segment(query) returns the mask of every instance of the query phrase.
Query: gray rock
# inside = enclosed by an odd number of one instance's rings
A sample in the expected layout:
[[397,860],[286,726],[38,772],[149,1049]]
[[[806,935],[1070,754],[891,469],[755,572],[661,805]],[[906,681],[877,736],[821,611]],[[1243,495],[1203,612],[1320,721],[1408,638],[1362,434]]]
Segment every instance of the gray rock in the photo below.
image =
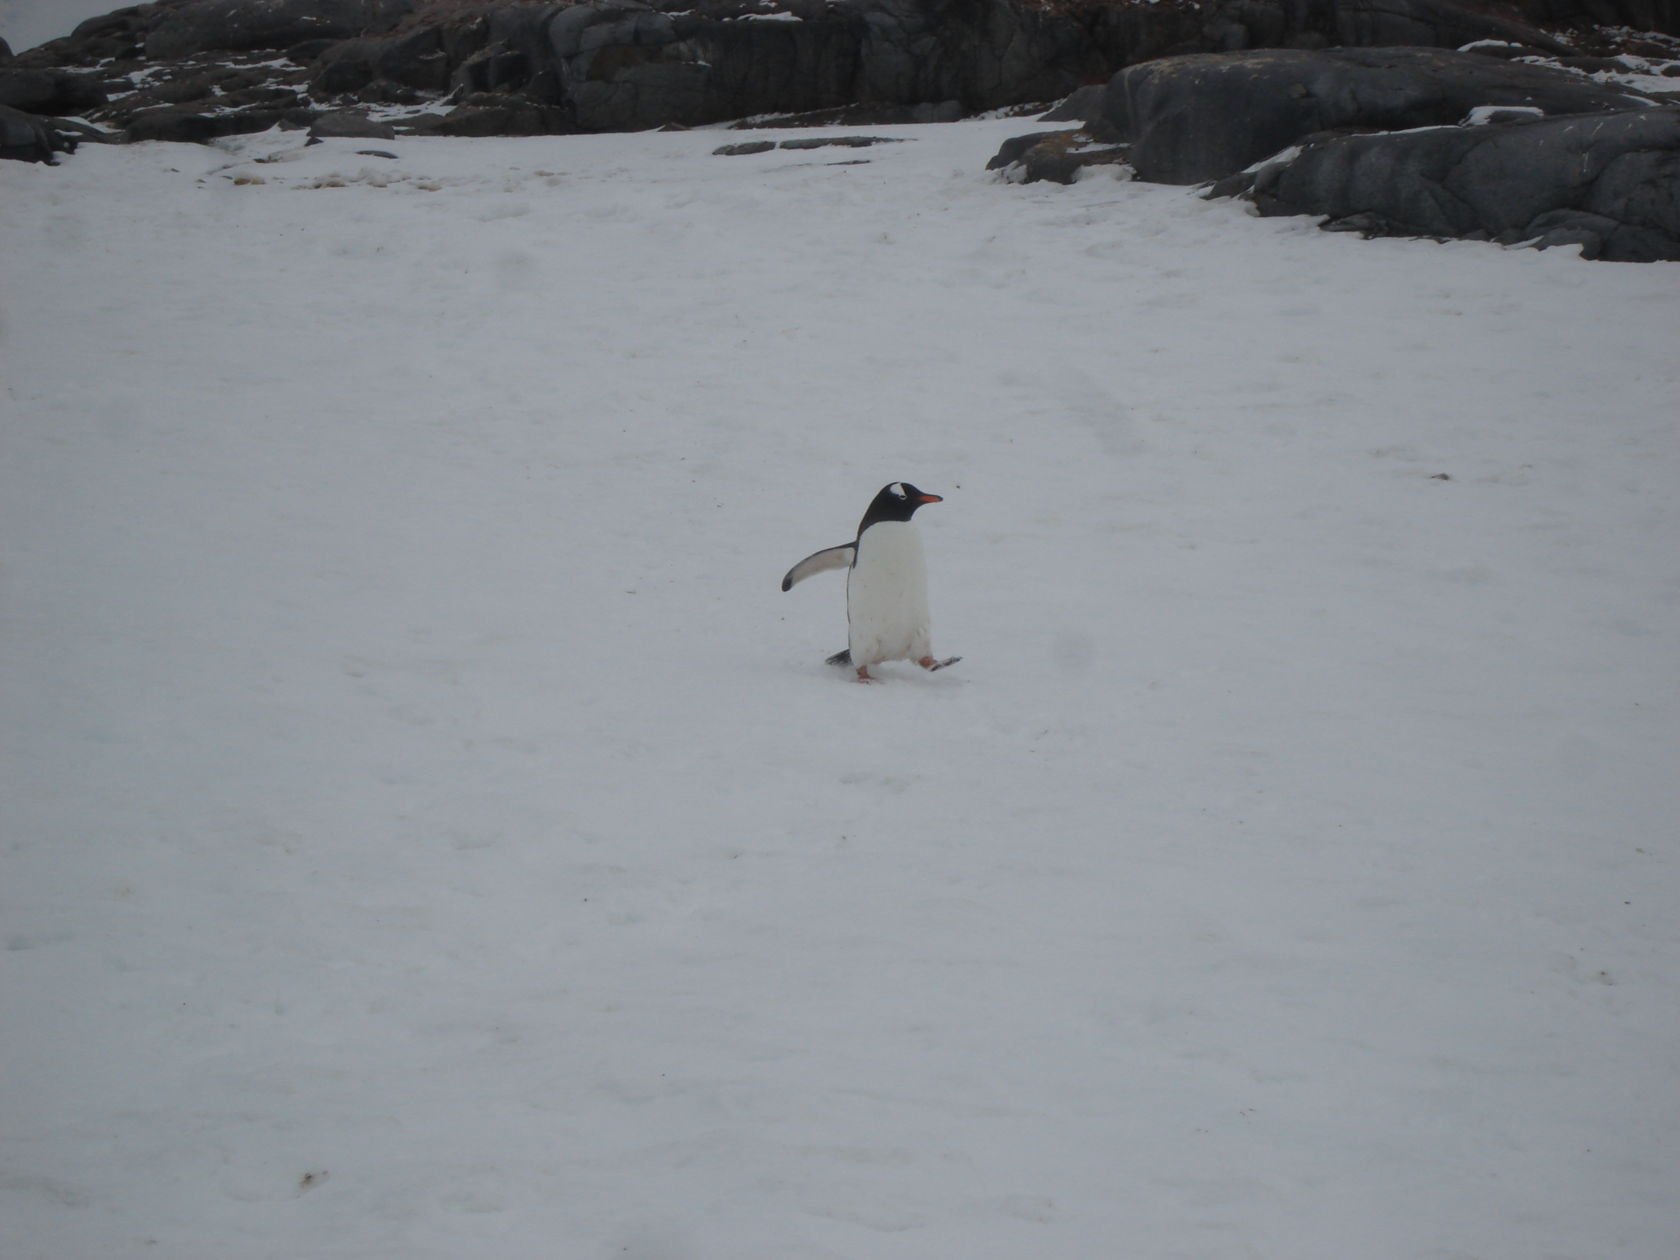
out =
[[317,115],[310,124],[309,133],[312,138],[359,138],[394,139],[397,131],[390,123],[377,121],[357,112],[349,110],[337,110]]
[[723,145],[713,150],[713,156],[747,156],[772,151],[777,147],[776,142],[765,140],[759,141],[743,142]]
[[1512,125],[1445,127],[1388,134],[1331,135],[1308,142],[1299,155],[1261,168],[1240,191],[1265,215],[1310,214],[1327,216],[1329,226],[1375,234],[1484,238],[1508,244],[1580,244],[1588,257],[1622,261],[1680,260],[1680,105],[1582,117],[1566,117]]
[[404,120],[398,127],[399,134],[458,136],[511,136],[556,134],[570,130],[568,117],[559,111],[515,97],[496,98],[486,96],[472,98],[444,115],[422,115]]
[[58,152],[74,152],[77,137],[64,131],[54,119],[42,117],[5,105],[0,105],[0,160],[17,160],[55,165]]
[[[501,120],[519,132],[616,130],[703,125],[773,115],[866,126],[946,120],[979,111],[1067,96],[1081,85],[1107,81],[1119,66],[1197,49],[1294,48],[1391,41],[1446,45],[1487,38],[1560,54],[1570,51],[1531,25],[1477,11],[1489,1],[1403,0],[1074,0],[780,0],[798,21],[766,21],[758,0],[580,0],[567,4],[506,0],[160,0],[91,19],[66,38],[20,55],[13,69],[96,68],[117,100],[88,115],[117,128],[161,108],[177,106],[173,131],[203,130],[188,115],[217,119],[211,131],[251,130],[280,104],[256,98],[235,105],[224,94],[263,87],[299,90],[309,78],[310,111],[377,101],[416,103],[448,94],[467,105],[447,123],[416,124],[479,133]],[[1680,0],[1515,0],[1533,21],[1680,22]],[[213,78],[241,60],[268,59],[282,49],[295,65],[265,67],[265,80],[235,84]],[[1089,91],[1060,107],[1094,124]],[[153,72],[144,90],[129,95],[125,76],[141,67]],[[244,107],[257,112],[247,123],[219,121]],[[136,129],[143,135],[162,124],[145,116]],[[1601,57],[1608,44],[1574,49]]]
[[1087,130],[1081,128],[1032,133],[1011,138],[987,164],[987,170],[1002,170],[1013,182],[1028,183],[1044,180],[1065,184],[1074,183],[1085,168],[1096,166],[1124,166],[1128,159],[1127,146],[1105,142]]
[[311,71],[312,86],[316,92],[326,95],[353,92],[377,80],[425,91],[441,92],[451,85],[451,67],[444,51],[441,30],[429,28],[392,36],[354,38],[334,44],[318,54]]
[[1409,48],[1341,49],[1321,51],[1279,50],[1172,57],[1123,69],[1108,83],[1103,117],[1119,137],[1132,143],[1131,160],[1141,179],[1186,185],[1229,175],[1319,132],[1339,128],[1394,130],[1456,123],[1478,106],[1523,106],[1554,115],[1610,111],[1645,104],[1643,98],[1556,70],[1434,49]]
[[125,137],[130,141],[160,141],[203,143],[226,136],[262,131],[289,120],[302,120],[289,109],[275,107],[255,108],[211,114],[201,112],[190,106],[167,106],[140,111],[128,119]]
[[900,138],[862,136],[804,138],[777,142],[766,140],[744,142],[725,145],[713,150],[714,156],[737,156],[758,154],[776,149],[795,151],[806,151],[826,147],[861,148],[879,144],[902,143]]
[[342,38],[390,30],[414,9],[413,0],[186,0],[173,6],[159,7],[143,41],[146,55],[154,59],[175,58],[208,50],[282,49],[318,38]]
[[1039,117],[1040,122],[1089,122],[1101,118],[1106,94],[1106,84],[1092,84],[1080,88]]
[[786,114],[772,114],[741,120],[731,125],[735,129],[785,128],[843,126],[927,125],[960,120],[968,113],[957,100],[909,105],[853,105],[823,110]]
[[1332,44],[1352,47],[1418,46],[1454,49],[1479,40],[1503,40],[1538,50],[1565,55],[1568,46],[1534,26],[1442,0],[1331,0],[1329,29],[1324,32]]
[[840,137],[815,137],[781,141],[779,147],[785,150],[808,150],[825,147],[846,147],[851,148],[868,147],[880,144],[902,143],[902,139],[886,137],[860,136],[842,136]]
[[97,78],[61,70],[8,67],[0,68],[0,104],[30,113],[52,115],[81,113],[106,103],[107,97]]
[[77,25],[67,39],[62,42],[70,58],[83,64],[91,64],[106,60],[133,60],[143,55],[143,46],[148,23],[158,12],[154,5],[126,7],[87,19]]

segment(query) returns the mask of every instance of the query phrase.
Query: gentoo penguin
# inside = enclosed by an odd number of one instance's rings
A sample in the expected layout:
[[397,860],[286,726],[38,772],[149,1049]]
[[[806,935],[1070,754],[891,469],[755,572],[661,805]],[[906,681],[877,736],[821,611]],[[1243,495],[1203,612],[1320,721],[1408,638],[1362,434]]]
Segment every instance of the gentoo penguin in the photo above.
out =
[[869,666],[890,660],[912,660],[933,671],[960,659],[936,660],[931,654],[925,561],[920,535],[911,519],[919,507],[943,500],[906,482],[894,482],[880,489],[859,523],[856,541],[816,552],[791,568],[781,582],[783,592],[815,573],[848,566],[847,605],[850,647],[828,659],[831,664],[855,666],[859,682],[870,682]]

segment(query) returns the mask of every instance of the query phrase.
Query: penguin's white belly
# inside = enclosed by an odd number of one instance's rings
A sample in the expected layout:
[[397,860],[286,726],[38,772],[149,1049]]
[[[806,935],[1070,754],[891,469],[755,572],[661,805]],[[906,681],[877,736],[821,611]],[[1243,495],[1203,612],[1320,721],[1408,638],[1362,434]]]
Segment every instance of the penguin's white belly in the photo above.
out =
[[848,580],[849,645],[853,664],[860,668],[880,662],[901,659],[918,660],[931,654],[925,559],[918,529],[910,522],[883,522],[871,526],[862,533]]

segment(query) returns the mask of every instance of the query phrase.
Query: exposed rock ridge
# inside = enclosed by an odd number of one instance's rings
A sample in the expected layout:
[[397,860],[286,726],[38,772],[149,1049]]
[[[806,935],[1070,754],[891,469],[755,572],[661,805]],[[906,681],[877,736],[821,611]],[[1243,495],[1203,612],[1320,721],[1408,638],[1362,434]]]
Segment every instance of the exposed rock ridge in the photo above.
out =
[[1124,163],[1139,179],[1172,184],[1211,183],[1210,196],[1245,196],[1265,215],[1310,214],[1337,230],[1578,248],[1585,257],[1622,261],[1680,260],[1680,102],[1550,67],[1436,49],[1269,50],[1166,58],[1122,69],[1100,92],[1081,94],[1072,113],[1087,120],[1085,128],[1020,137],[1004,146],[990,164],[1011,179],[1072,181],[1087,165]]
[[[1494,13],[1478,0],[967,0],[593,0],[572,4],[479,0],[161,0],[88,20],[69,37],[26,52],[0,72],[0,80],[26,72],[58,75],[52,94],[17,108],[44,114],[78,113],[127,138],[201,139],[276,125],[308,125],[321,115],[378,110],[395,130],[459,134],[601,131],[712,123],[745,116],[865,108],[970,112],[1058,98],[1141,60],[1187,51],[1407,43],[1451,47],[1474,39],[1561,56],[1569,47],[1507,8]],[[1598,22],[1635,14],[1668,21],[1678,0],[1531,0],[1549,20],[1579,21],[1572,4],[1590,4]]]

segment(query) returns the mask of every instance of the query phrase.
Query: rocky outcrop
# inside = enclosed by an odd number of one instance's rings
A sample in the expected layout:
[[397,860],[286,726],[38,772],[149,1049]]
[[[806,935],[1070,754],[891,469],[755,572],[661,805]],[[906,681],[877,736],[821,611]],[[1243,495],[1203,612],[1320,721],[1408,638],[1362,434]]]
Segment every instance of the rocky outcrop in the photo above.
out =
[[1527,22],[1551,28],[1567,28],[1578,30],[1609,28],[1680,35],[1680,0],[1512,0],[1516,9]]
[[82,112],[105,104],[108,98],[96,76],[54,69],[34,69],[0,66],[0,104],[29,113],[51,115]]
[[[340,131],[372,105],[395,131],[468,135],[620,130],[711,123],[756,116],[843,117],[864,126],[895,118],[946,117],[1066,96],[1131,64],[1196,50],[1295,49],[1400,43],[1448,47],[1479,40],[1505,53],[1567,55],[1571,49],[1497,0],[904,0],[369,0],[161,0],[90,19],[68,37],[26,52],[3,68],[13,82],[0,84],[0,98],[43,116],[78,111],[125,139],[202,139],[277,125],[307,127],[327,113]],[[1678,0],[1524,0],[1529,18],[1675,21]]]
[[[507,0],[162,0],[90,19],[69,37],[24,54],[19,65],[32,72],[86,71],[107,101],[75,106],[132,137],[211,135],[281,124],[307,126],[320,114],[362,111],[370,104],[413,106],[417,117],[395,128],[469,134],[496,130],[608,131],[848,109],[975,111],[1064,96],[1133,62],[1192,50],[1404,43],[1448,46],[1491,39],[1529,50],[1566,52],[1552,35],[1485,9],[1490,0],[914,0],[589,0],[568,4]],[[1531,0],[1535,4],[1661,9],[1680,0]],[[61,106],[31,102],[24,109],[53,113]],[[457,108],[438,120],[440,98]]]
[[319,39],[341,39],[389,30],[415,10],[412,0],[191,0],[182,4],[146,6],[126,13],[152,12],[145,24],[144,53],[149,60],[169,60],[207,51],[242,51],[258,49],[283,49]]
[[[133,137],[212,135],[288,122],[307,126],[316,114],[381,104],[433,106],[401,129],[472,133],[498,130],[605,131],[718,122],[751,115],[840,110],[855,106],[976,110],[1061,95],[1112,70],[1084,24],[1050,7],[1014,0],[592,0],[575,4],[489,3],[451,0],[163,0],[84,22],[71,36],[26,54],[33,72],[96,69],[109,100],[99,118]],[[265,99],[231,99],[223,79],[261,68]],[[457,105],[455,117],[435,118],[440,97]]]
[[1126,68],[1110,82],[1103,99],[1101,118],[1130,149],[1130,161],[1142,180],[1189,185],[1226,176],[1319,132],[1337,129],[1388,131],[1458,123],[1478,107],[1510,106],[1552,115],[1615,111],[1649,104],[1645,98],[1549,68],[1436,49],[1384,48],[1321,51],[1273,50],[1226,55],[1208,54],[1170,58]]
[[1078,129],[1064,129],[1012,137],[987,164],[987,169],[1002,171],[1011,182],[1028,183],[1044,180],[1065,184],[1074,183],[1086,168],[1100,166],[1120,168],[1128,166],[1128,146],[1107,141],[1102,133]]
[[1393,134],[1333,135],[1311,141],[1298,153],[1214,190],[1247,196],[1264,215],[1311,214],[1325,216],[1327,227],[1373,235],[1409,235],[1485,239],[1509,244],[1578,245],[1585,257],[1619,261],[1680,260],[1680,105],[1589,116],[1510,121],[1475,127],[1444,127]]
[[67,128],[56,119],[44,118],[4,105],[0,105],[0,158],[52,165],[56,163],[56,154],[74,152],[79,138],[76,132]]
[[1294,48],[1312,50],[1335,46],[1417,46],[1455,48],[1477,40],[1496,40],[1518,44],[1541,52],[1566,53],[1567,46],[1535,25],[1489,11],[1489,6],[1454,3],[1450,0],[1241,0],[1219,7],[1211,22],[1211,51],[1240,51],[1257,48]]
[[1213,182],[1208,196],[1246,196],[1264,215],[1313,214],[1333,229],[1546,246],[1575,245],[1588,258],[1628,261],[1680,260],[1680,103],[1665,104],[1563,70],[1438,49],[1386,48],[1186,55],[1126,68],[1075,110],[1092,119],[1087,128],[1019,137],[1004,145],[990,165],[1016,180],[1075,178],[1082,163],[1125,161],[1141,179],[1172,184]]
[[899,138],[871,136],[841,136],[777,141],[766,140],[723,145],[713,150],[713,156],[739,156],[754,155],[778,149],[786,151],[804,151],[827,147],[862,148],[883,144],[903,143]]

